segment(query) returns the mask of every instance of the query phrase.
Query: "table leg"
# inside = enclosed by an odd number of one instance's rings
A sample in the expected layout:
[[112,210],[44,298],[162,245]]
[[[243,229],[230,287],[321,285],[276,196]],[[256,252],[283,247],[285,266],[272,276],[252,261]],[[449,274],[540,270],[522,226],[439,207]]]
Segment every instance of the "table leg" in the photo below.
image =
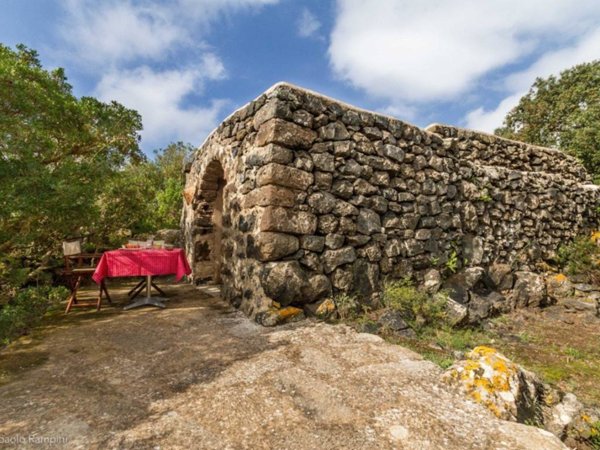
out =
[[148,275],[146,279],[146,297],[130,304],[124,307],[124,310],[128,310],[134,308],[147,305],[154,306],[161,308],[165,308],[166,307],[163,301],[166,300],[162,297],[152,297],[151,294],[152,280],[152,276]]

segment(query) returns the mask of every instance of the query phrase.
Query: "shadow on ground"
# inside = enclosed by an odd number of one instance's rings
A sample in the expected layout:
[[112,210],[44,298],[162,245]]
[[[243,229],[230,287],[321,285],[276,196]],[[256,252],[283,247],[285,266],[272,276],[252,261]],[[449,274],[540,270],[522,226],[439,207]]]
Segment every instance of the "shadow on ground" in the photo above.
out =
[[[77,309],[67,315],[60,311],[52,312],[31,335],[23,337],[0,352],[0,417],[7,418],[0,426],[0,435],[66,435],[73,438],[88,435],[87,442],[96,442],[100,447],[103,439],[120,430],[126,429],[148,419],[150,403],[184,392],[189,386],[211,381],[230,365],[274,347],[266,338],[268,331],[249,321],[223,301],[186,284],[177,284],[164,287],[169,299],[167,309],[145,307],[123,312],[122,306],[128,302],[126,293],[134,284],[114,284],[109,287],[115,304],[96,312],[93,308]],[[95,293],[90,286],[84,294],[89,296]]]

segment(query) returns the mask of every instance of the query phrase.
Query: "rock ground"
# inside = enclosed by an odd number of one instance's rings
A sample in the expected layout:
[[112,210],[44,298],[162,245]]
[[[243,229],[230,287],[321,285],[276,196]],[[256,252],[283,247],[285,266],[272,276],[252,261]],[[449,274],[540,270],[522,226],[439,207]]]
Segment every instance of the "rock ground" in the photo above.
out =
[[[356,333],[349,328],[305,321],[271,329],[257,326],[218,298],[185,285],[170,286],[167,291],[173,295],[166,310],[140,309],[124,312],[119,308],[108,308],[99,313],[83,311],[52,319],[33,334],[14,343],[0,353],[0,438],[52,437],[66,439],[66,443],[45,446],[55,448],[281,448],[308,449],[322,448],[475,449],[557,449],[565,447],[555,438],[542,430],[496,419],[490,412],[450,390],[440,380],[441,369],[410,350],[386,343],[376,336]],[[19,448],[44,448],[37,443],[19,443]],[[117,291],[123,300],[124,287]]]

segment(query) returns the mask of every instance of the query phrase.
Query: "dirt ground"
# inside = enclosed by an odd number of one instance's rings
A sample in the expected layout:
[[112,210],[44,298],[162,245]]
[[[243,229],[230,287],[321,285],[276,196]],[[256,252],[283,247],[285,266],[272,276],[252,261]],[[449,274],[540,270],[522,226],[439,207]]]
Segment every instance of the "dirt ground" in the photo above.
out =
[[533,310],[520,310],[496,320],[492,329],[496,340],[495,345],[509,357],[541,376],[545,381],[553,384],[565,391],[575,393],[586,405],[600,407],[600,319],[595,314],[595,302],[590,302],[583,299],[563,299],[557,304],[539,311]]
[[[0,352],[0,448],[129,448],[133,449],[256,448],[315,448],[496,449],[564,448],[556,438],[538,429],[499,420],[481,406],[469,401],[440,383],[440,368],[404,347],[392,345],[375,336],[357,333],[344,325],[335,326],[307,321],[272,329],[260,327],[227,305],[222,299],[182,283],[165,288],[171,298],[166,309],[142,308],[124,312],[119,306],[96,311],[77,310],[69,315],[55,313],[33,332]],[[127,286],[108,286],[117,301],[125,303]]]

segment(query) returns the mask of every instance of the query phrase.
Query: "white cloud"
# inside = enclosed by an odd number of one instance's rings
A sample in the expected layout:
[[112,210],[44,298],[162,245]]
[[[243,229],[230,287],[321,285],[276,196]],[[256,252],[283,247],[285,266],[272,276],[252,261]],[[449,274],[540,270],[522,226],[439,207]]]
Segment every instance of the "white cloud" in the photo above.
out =
[[339,77],[373,96],[394,103],[398,101],[422,102],[454,99],[472,89],[481,77],[496,69],[521,61],[524,57],[574,41],[597,25],[600,18],[600,7],[597,0],[472,0],[338,0],[336,21],[331,36],[329,55],[333,70]]
[[466,127],[491,132],[496,128],[502,125],[503,119],[510,110],[517,105],[521,97],[525,95],[537,77],[545,78],[551,75],[557,75],[563,70],[580,63],[587,62],[600,58],[600,28],[584,36],[584,37],[574,45],[548,52],[538,59],[526,69],[509,75],[504,82],[505,89],[510,93],[494,109],[487,111],[480,107],[466,114]]
[[[172,140],[184,140],[199,145],[203,139],[217,124],[217,120],[228,101],[221,99],[206,100],[199,104],[190,105],[190,96],[195,100],[203,93],[206,82],[223,79],[227,74],[223,63],[217,54],[204,42],[211,24],[226,14],[243,10],[253,11],[262,6],[277,3],[279,0],[179,0],[175,4],[156,0],[65,0],[66,19],[62,24],[62,34],[70,52],[69,57],[99,79],[94,94],[104,101],[115,100],[141,113],[144,127],[142,144],[146,148],[161,146]],[[168,60],[171,70],[160,69]]]
[[304,8],[300,17],[297,23],[297,32],[300,37],[307,38],[313,36],[317,33],[321,26],[320,22],[314,14],[306,8]]
[[109,2],[93,3],[82,0],[71,0],[66,3],[68,18],[62,25],[61,31],[68,45],[72,47],[75,57],[89,64],[109,66],[118,63],[138,58],[156,59],[164,56],[170,48],[187,40],[189,34],[173,21],[169,13],[158,5],[147,6],[135,6],[127,2]]
[[209,21],[214,19],[221,14],[226,14],[230,12],[235,12],[243,9],[252,11],[264,6],[277,4],[280,0],[178,0],[178,4],[177,8],[186,13],[185,17],[203,21]]
[[160,145],[169,140],[183,140],[199,145],[204,137],[217,125],[217,118],[226,102],[222,100],[215,100],[207,107],[186,107],[182,104],[188,96],[202,91],[205,81],[222,75],[217,66],[213,66],[212,71],[206,71],[206,64],[214,65],[214,61],[204,61],[200,67],[181,70],[155,71],[146,66],[140,67],[133,70],[113,71],[102,76],[95,93],[103,101],[115,100],[142,113],[144,129],[142,135],[145,143],[154,146]]

